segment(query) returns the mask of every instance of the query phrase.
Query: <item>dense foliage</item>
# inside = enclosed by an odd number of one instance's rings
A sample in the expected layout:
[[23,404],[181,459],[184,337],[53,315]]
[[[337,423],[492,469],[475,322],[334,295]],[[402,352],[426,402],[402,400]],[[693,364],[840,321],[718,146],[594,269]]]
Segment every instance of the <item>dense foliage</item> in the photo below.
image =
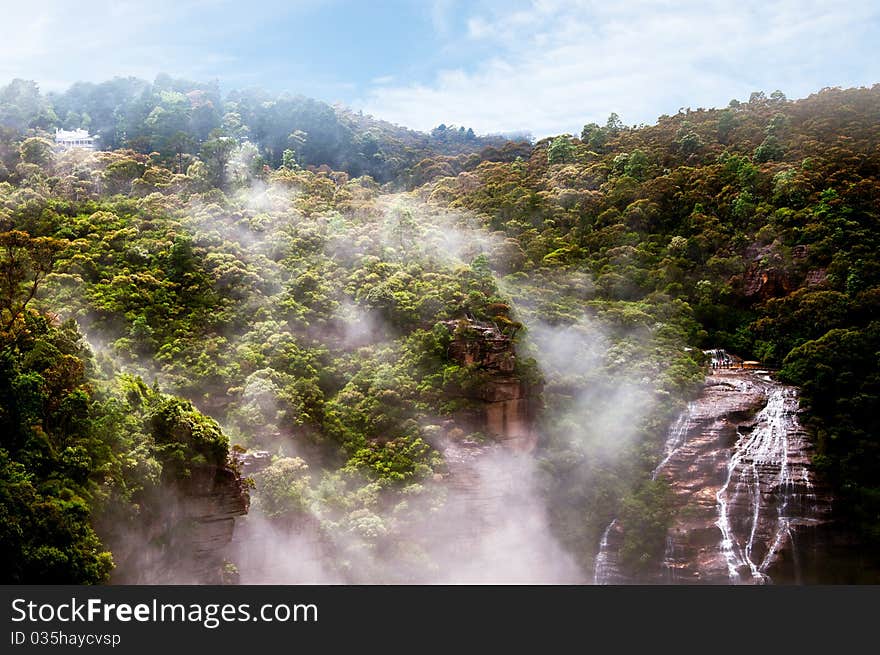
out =
[[880,86],[867,89],[828,89],[800,101],[788,101],[782,93],[753,93],[748,102],[732,101],[725,110],[682,110],[675,116],[662,116],[654,127],[627,128],[613,115],[605,126],[587,124],[579,138],[566,135],[538,142],[530,159],[508,163],[484,163],[471,173],[437,180],[430,195],[440,202],[479,213],[488,225],[517,240],[529,261],[524,266],[570,268],[590,272],[598,297],[634,302],[657,297],[687,304],[701,328],[692,345],[722,347],[781,369],[781,378],[801,386],[816,437],[816,462],[842,495],[841,509],[875,540],[880,526],[880,459],[876,408],[878,401],[878,294],[880,287],[878,248]]
[[[434,164],[447,173],[476,165],[482,158],[477,154],[485,150],[484,157],[499,156],[506,138],[478,136],[469,128],[441,125],[427,135],[302,96],[273,96],[257,89],[222,94],[216,83],[203,84],[162,75],[151,83],[137,78],[117,78],[100,84],[77,83],[62,93],[41,94],[35,83],[18,79],[0,89],[0,125],[12,135],[24,135],[34,130],[85,129],[95,136],[103,150],[129,149],[142,154],[156,153],[156,159],[169,169],[181,174],[197,161],[204,164],[213,184],[224,185],[223,168],[230,159],[236,159],[245,167],[258,171],[264,166],[307,167],[344,170],[353,176],[367,174],[380,182],[405,181],[410,174],[424,175],[411,169],[425,157],[443,155],[443,161]],[[17,153],[0,153],[0,181],[4,166],[9,171]]]
[[[625,533],[621,562],[635,571],[660,556],[671,515],[667,487],[650,479],[667,427],[704,378],[701,347],[718,346],[781,368],[782,377],[801,386],[817,438],[816,462],[838,488],[853,519],[870,536],[880,533],[880,454],[877,443],[880,264],[877,239],[879,89],[828,90],[793,103],[777,92],[718,110],[683,111],[652,126],[627,127],[613,114],[605,125],[528,144],[481,138],[466,130],[441,126],[425,136],[307,99],[232,93],[161,77],[152,84],[125,79],[44,96],[30,83],[16,81],[0,91],[0,223],[4,247],[2,391],[4,548],[22,563],[12,578],[101,582],[110,570],[113,525],[147,516],[161,489],[201,465],[225,462],[229,439],[276,455],[271,467],[257,475],[256,510],[287,530],[307,519],[337,536],[338,561],[350,580],[388,580],[426,562],[425,547],[412,529],[444,502],[441,481],[448,470],[437,437],[455,422],[461,438],[486,439],[471,418],[488,372],[450,358],[451,324],[466,317],[494,323],[517,342],[516,376],[540,391],[538,485],[557,538],[588,570],[603,528],[617,515]],[[101,137],[101,152],[54,151],[47,129],[86,126]],[[387,552],[397,571],[366,570],[366,551]],[[390,194],[385,181],[411,192]]]
[[115,563],[106,546],[121,544],[127,535],[161,511],[162,492],[189,476],[193,466],[225,466],[229,444],[216,423],[195,410],[189,402],[146,387],[139,379],[122,378],[113,384],[101,384],[91,365],[91,356],[72,320],[58,326],[52,319],[28,310],[17,315],[13,328],[0,334],[0,476],[0,514],[2,518],[2,552],[5,558],[4,580],[19,583],[98,583],[106,580]]

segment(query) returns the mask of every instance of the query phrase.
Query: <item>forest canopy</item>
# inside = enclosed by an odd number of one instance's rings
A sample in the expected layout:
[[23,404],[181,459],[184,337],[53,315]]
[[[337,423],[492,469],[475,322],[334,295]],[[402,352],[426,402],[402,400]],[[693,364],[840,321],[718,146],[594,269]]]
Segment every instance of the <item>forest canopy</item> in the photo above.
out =
[[[420,545],[406,540],[419,498],[439,504],[429,483],[448,471],[436,437],[457,420],[476,442],[488,437],[465,422],[491,372],[452,358],[449,344],[473,324],[491,326],[517,346],[514,374],[537,390],[541,489],[557,501],[549,510],[558,540],[588,569],[603,527],[616,515],[628,523],[624,565],[636,570],[658,557],[668,520],[666,489],[649,479],[661,453],[661,435],[704,380],[703,348],[724,348],[778,370],[780,378],[800,387],[816,449],[814,463],[842,499],[839,511],[869,545],[880,541],[880,318],[880,134],[880,87],[824,90],[798,101],[763,91],[721,109],[684,109],[649,126],[625,126],[615,113],[604,124],[586,123],[580,133],[519,142],[442,124],[427,135],[307,98],[252,90],[222,94],[218,87],[159,76],[153,83],[127,77],[44,95],[33,81],[16,80],[0,89],[0,527],[9,582],[98,582],[110,579],[120,527],[150,520],[167,488],[182,484],[201,468],[229,466],[230,444],[271,451],[274,463],[256,477],[259,510],[287,530],[305,515],[338,534],[360,535],[336,545],[350,580],[370,579],[353,549],[392,549],[403,568],[420,563]],[[623,385],[647,408],[610,451],[584,428],[605,415]],[[98,151],[57,149],[54,129],[85,129],[98,137]],[[549,357],[547,334],[571,346],[576,357]],[[577,404],[588,389],[593,404]]]

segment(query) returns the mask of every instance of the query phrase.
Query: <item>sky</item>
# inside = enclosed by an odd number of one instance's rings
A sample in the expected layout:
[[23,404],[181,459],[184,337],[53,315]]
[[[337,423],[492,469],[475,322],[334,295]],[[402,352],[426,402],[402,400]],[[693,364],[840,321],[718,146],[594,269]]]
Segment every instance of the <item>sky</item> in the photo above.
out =
[[337,102],[401,125],[426,131],[441,123],[470,127],[479,133],[529,132],[536,137],[578,132],[586,122],[602,122],[615,111],[626,124],[654,123],[659,116],[688,108],[727,106],[731,99],[747,100],[751,92],[781,90],[790,98],[801,98],[828,86],[869,86],[880,81],[880,3],[876,0],[827,1],[805,0],[672,1],[510,0],[141,0],[0,0],[0,85],[18,77],[37,81],[43,90],[62,90],[77,80],[98,82],[128,74],[151,80],[159,73],[201,81],[218,80],[224,90],[257,86]]

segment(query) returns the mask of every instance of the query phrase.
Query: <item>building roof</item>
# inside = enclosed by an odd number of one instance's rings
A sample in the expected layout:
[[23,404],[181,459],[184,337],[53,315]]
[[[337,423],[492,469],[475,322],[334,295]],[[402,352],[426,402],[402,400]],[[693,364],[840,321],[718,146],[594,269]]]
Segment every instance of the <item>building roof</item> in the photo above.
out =
[[85,129],[68,130],[56,129],[55,140],[60,141],[94,139]]

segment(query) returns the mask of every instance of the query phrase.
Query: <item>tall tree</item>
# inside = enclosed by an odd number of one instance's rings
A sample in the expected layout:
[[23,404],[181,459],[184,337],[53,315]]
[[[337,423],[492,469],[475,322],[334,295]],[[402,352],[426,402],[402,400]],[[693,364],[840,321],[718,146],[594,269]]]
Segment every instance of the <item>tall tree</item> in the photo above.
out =
[[572,162],[575,150],[575,147],[571,140],[570,135],[560,135],[553,140],[548,148],[547,154],[549,163],[553,164],[558,163],[567,163]]
[[52,271],[59,251],[66,245],[65,241],[47,237],[32,237],[25,232],[16,230],[0,233],[0,321],[4,331],[9,332],[28,305],[35,297],[42,281]]

